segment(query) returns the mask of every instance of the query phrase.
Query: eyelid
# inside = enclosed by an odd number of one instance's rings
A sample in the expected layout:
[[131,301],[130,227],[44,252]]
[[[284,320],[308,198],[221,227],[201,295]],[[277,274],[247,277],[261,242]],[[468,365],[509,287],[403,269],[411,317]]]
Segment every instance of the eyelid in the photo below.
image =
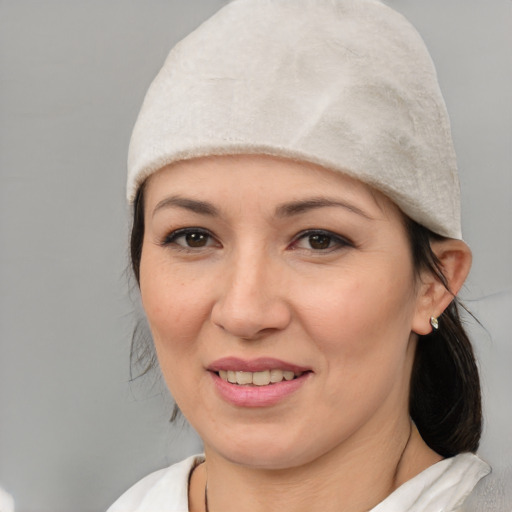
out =
[[[180,228],[172,231],[165,235],[160,244],[161,246],[166,247],[174,244],[176,246],[181,249],[186,250],[197,250],[205,248],[214,246],[215,245],[220,246],[220,244],[215,236],[212,232],[207,229],[200,227],[196,227],[192,226],[190,227]],[[208,236],[216,244],[209,244],[203,247],[196,248],[183,245],[176,243],[178,239],[192,233],[196,233]]]
[[318,253],[329,252],[346,247],[355,247],[355,244],[351,240],[346,237],[331,231],[324,229],[320,229],[316,228],[314,229],[308,229],[301,232],[296,235],[291,243],[289,247],[293,250],[293,249],[297,249],[296,244],[300,241],[310,236],[315,235],[319,235],[326,236],[331,238],[335,245],[324,249],[315,249],[311,248],[306,250]]

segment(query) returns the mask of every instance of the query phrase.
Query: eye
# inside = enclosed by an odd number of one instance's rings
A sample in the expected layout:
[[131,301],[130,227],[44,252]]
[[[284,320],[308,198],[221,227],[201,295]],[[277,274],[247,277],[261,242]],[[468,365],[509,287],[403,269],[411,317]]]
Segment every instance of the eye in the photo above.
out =
[[192,227],[190,228],[185,228],[174,231],[167,235],[163,241],[162,245],[166,246],[171,245],[175,245],[185,249],[199,249],[209,247],[219,247],[220,245],[210,232],[204,229]]
[[325,251],[334,250],[348,246],[354,247],[352,243],[346,239],[329,231],[321,230],[308,230],[298,235],[298,236],[292,244],[291,249],[304,249],[316,251]]

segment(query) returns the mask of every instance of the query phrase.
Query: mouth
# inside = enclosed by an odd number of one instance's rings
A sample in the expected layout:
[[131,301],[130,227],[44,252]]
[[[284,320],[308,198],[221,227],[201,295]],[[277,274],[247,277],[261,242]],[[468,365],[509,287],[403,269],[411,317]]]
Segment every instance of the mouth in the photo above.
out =
[[225,357],[211,363],[207,368],[212,376],[215,387],[220,396],[229,403],[238,407],[269,407],[277,404],[294,394],[306,384],[314,372],[311,368],[301,366],[270,357],[263,357],[248,360],[235,357]]
[[306,372],[303,371],[295,372],[291,370],[285,370],[276,368],[253,372],[238,370],[220,370],[215,372],[223,381],[240,386],[267,386],[277,384],[284,381],[291,381],[300,377]]

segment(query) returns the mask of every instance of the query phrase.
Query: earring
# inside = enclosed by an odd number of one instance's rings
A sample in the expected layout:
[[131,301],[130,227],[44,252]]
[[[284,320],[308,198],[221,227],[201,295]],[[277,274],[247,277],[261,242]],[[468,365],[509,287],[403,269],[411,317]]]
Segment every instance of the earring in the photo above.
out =
[[437,317],[431,316],[430,321],[431,327],[432,325],[433,330],[438,330],[439,326],[438,320]]

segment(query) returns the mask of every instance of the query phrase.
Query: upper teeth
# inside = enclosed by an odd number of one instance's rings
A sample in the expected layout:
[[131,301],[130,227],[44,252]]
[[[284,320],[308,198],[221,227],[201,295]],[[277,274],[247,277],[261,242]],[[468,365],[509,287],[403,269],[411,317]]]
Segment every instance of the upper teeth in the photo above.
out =
[[297,375],[292,371],[288,371],[276,369],[268,370],[256,372],[234,371],[219,370],[219,376],[224,380],[234,384],[263,386],[272,383],[277,383],[283,380],[291,380]]

